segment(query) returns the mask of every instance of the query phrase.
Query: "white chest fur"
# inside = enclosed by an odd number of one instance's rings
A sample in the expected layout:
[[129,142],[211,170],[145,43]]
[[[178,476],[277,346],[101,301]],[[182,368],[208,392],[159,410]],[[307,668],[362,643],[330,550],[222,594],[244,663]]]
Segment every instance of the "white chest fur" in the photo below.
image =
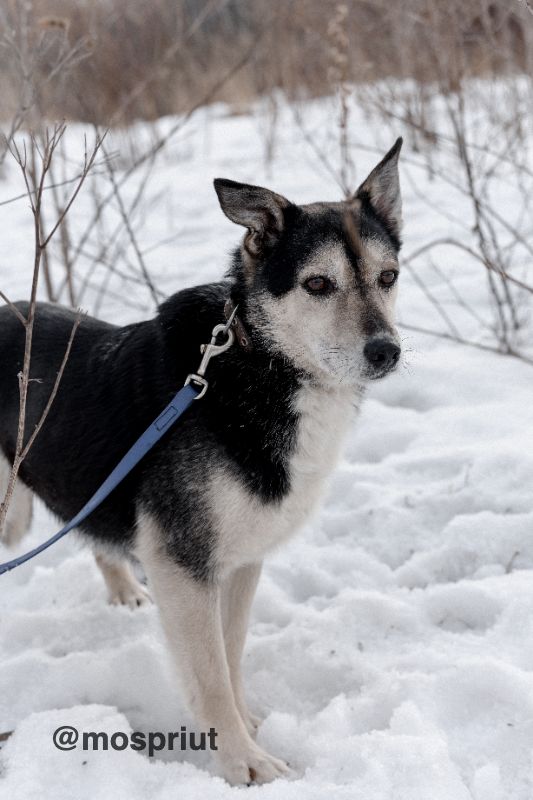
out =
[[261,560],[267,552],[291,536],[305,522],[321,497],[327,478],[335,467],[345,435],[355,416],[359,400],[353,389],[331,390],[315,387],[304,387],[296,395],[295,406],[299,419],[295,445],[289,466],[290,490],[280,501],[265,503],[249,491],[242,481],[225,469],[218,470],[209,483],[209,500],[218,536],[216,559],[222,569],[232,569],[242,564]]

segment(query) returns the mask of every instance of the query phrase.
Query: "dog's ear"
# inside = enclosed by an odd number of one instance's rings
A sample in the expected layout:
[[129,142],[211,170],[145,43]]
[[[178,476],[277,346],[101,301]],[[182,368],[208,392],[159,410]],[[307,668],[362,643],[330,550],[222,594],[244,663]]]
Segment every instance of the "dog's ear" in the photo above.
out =
[[401,199],[398,166],[398,160],[403,141],[401,136],[376,167],[372,171],[356,192],[355,197],[363,201],[367,200],[397,238],[399,237],[402,225],[401,206]]
[[265,188],[236,182],[225,179],[214,179],[214,186],[222,209],[228,219],[249,229],[244,242],[245,247],[251,255],[256,256],[266,247],[274,242],[282,232],[285,223],[284,212],[291,204],[286,198]]

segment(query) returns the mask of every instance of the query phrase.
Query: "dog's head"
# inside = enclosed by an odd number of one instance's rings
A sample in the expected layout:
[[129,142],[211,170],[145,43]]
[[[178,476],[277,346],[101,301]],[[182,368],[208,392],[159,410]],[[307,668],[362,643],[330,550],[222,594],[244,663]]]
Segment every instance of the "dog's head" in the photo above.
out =
[[402,140],[398,140],[349,200],[336,203],[315,203],[299,207],[271,190],[222,179],[214,180],[221,208],[230,220],[247,228],[234,268],[236,278],[245,297],[247,318],[270,347],[280,352],[298,368],[324,383],[360,384],[367,379],[381,378],[397,366],[400,355],[399,337],[394,327],[394,309],[399,269],[398,254],[400,247],[401,213],[398,161]]

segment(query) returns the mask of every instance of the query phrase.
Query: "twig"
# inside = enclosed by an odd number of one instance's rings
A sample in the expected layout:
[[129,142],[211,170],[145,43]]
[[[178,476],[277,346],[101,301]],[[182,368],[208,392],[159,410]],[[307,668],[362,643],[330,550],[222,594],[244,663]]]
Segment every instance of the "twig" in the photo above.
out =
[[493,346],[471,341],[449,333],[437,331],[418,326],[407,324],[400,321],[397,324],[404,329],[432,336],[475,348],[494,353],[503,356],[510,356],[522,361],[527,364],[533,366],[533,359],[515,351],[511,348],[507,350],[503,350]]
[[489,269],[493,269],[507,280],[524,290],[533,294],[533,286],[523,282],[506,272],[494,268],[491,264],[487,264],[482,256],[477,252],[463,243],[450,237],[445,237],[436,239],[421,246],[401,260],[406,264],[410,263],[420,256],[438,246],[449,245],[461,249],[466,252],[473,258],[479,261]]
[[74,202],[94,162],[96,155],[102,144],[102,137],[97,137],[90,155],[85,147],[84,167],[78,184],[71,197],[48,234],[43,233],[42,205],[45,180],[50,170],[54,155],[65,131],[65,125],[55,125],[51,134],[45,130],[41,149],[34,136],[31,140],[33,151],[39,153],[41,161],[40,176],[35,165],[31,170],[27,162],[27,150],[25,141],[21,149],[14,140],[9,146],[10,151],[20,167],[30,203],[34,226],[34,257],[31,289],[28,313],[26,318],[11,304],[3,293],[2,296],[14,310],[25,329],[25,340],[22,370],[18,373],[19,389],[19,412],[14,456],[5,497],[0,506],[0,533],[3,529],[21,465],[47,417],[55,397],[71,350],[72,344],[79,322],[79,314],[75,321],[67,347],[66,352],[51,393],[35,429],[25,444],[26,413],[30,373],[37,291],[43,254]]
[[[117,185],[121,187],[141,165],[148,161],[155,159],[157,155],[168,143],[189,121],[196,111],[206,105],[217,95],[221,88],[248,63],[264,33],[260,32],[254,39],[251,45],[247,48],[242,56],[219,80],[215,82],[205,94],[192,104],[187,113],[180,117],[165,135],[158,138],[156,142],[133,162],[117,181]],[[98,222],[106,206],[116,194],[112,188],[99,203],[79,240],[73,255],[73,264],[77,258],[81,249],[85,246],[86,241],[94,227]]]
[[10,308],[17,317],[24,327],[26,323],[26,319],[13,302],[0,290],[0,297]]
[[82,312],[78,309],[71,331],[65,352],[51,392],[46,405],[42,413],[40,418],[20,455],[21,462],[25,459],[37,436],[42,428],[45,421],[49,413],[56,396],[69,358],[76,333],[81,321]]
[[155,306],[157,307],[159,302],[158,294],[155,288],[136,238],[131,222],[123,202],[119,186],[112,166],[108,159],[106,163],[108,170],[108,175],[114,191],[118,207],[125,227],[128,233],[130,240],[138,261],[141,273],[148,288]]
[[[55,183],[47,184],[43,186],[43,192],[44,192],[72,184],[80,180],[83,173],[81,172],[71,178]],[[2,201],[0,201],[0,207],[6,205],[28,198],[28,194],[26,191],[20,194]],[[5,143],[10,140],[6,137],[2,137]],[[92,174],[95,175],[99,173],[93,169]],[[9,148],[5,149],[9,152]]]

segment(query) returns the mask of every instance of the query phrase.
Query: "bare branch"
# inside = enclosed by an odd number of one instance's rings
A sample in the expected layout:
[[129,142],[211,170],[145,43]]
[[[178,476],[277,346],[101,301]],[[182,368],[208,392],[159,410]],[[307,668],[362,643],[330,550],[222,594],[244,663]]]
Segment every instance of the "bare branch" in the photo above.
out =
[[398,324],[401,328],[427,335],[448,340],[460,344],[505,356],[511,356],[529,365],[533,366],[533,359],[530,358],[512,349],[503,350],[493,346],[471,341],[461,337],[448,333],[434,330],[419,326],[412,325],[399,321]]
[[47,403],[35,428],[25,445],[20,455],[21,463],[26,457],[36,438],[41,430],[55,399],[69,358],[76,333],[81,321],[82,312],[78,309],[71,331],[65,352],[51,392],[48,399]]
[[108,175],[111,182],[119,210],[125,227],[127,231],[132,245],[138,261],[141,273],[148,288],[156,308],[159,302],[158,294],[151,278],[132,226],[127,212],[123,202],[119,186],[112,166],[108,158],[106,162],[108,170]]
[[24,327],[26,323],[26,319],[13,302],[0,290],[0,297],[10,308],[17,317],[21,323]]
[[19,390],[19,414],[14,457],[5,497],[0,506],[0,532],[2,531],[20,468],[47,417],[54,400],[70,354],[75,334],[80,322],[79,311],[75,320],[63,360],[50,395],[37,425],[25,444],[26,410],[30,379],[31,358],[38,286],[42,259],[50,242],[73,204],[91,168],[97,153],[102,143],[102,139],[98,137],[90,154],[85,153],[84,166],[78,183],[70,199],[48,235],[42,236],[42,209],[45,180],[50,170],[54,156],[65,131],[65,125],[56,125],[51,131],[45,130],[40,148],[35,137],[31,137],[32,147],[32,161],[29,165],[25,140],[21,149],[15,141],[9,142],[9,149],[20,168],[27,191],[33,218],[34,240],[34,256],[30,298],[27,319],[22,315],[3,293],[1,295],[14,311],[25,328],[25,343],[22,369],[18,374]]

